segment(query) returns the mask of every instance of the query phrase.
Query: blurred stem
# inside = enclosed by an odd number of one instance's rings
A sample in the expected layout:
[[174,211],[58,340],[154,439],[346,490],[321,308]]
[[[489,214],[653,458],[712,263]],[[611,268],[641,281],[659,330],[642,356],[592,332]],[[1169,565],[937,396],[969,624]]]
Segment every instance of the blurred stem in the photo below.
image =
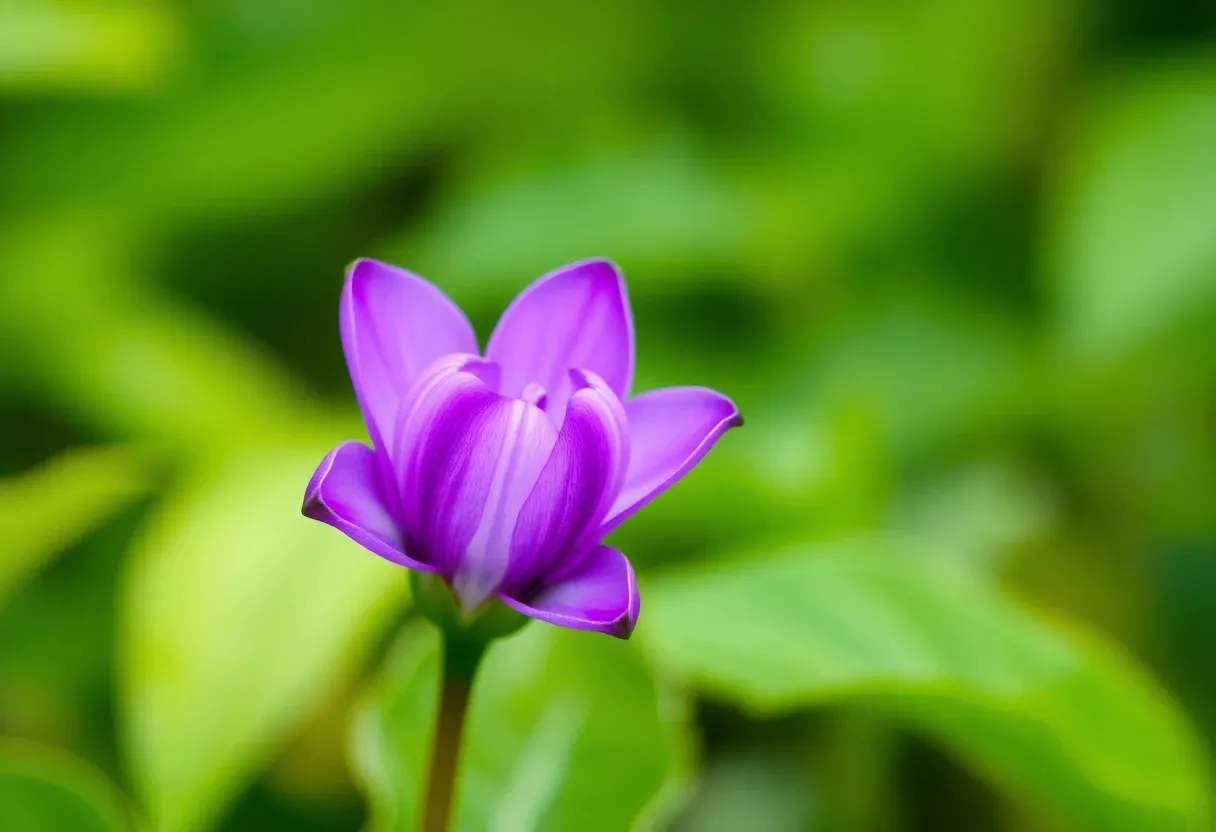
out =
[[471,688],[477,667],[485,650],[486,643],[478,640],[465,640],[448,633],[442,639],[442,674],[439,706],[437,710],[429,777],[425,800],[422,828],[423,832],[449,832],[452,802],[456,789],[460,753]]

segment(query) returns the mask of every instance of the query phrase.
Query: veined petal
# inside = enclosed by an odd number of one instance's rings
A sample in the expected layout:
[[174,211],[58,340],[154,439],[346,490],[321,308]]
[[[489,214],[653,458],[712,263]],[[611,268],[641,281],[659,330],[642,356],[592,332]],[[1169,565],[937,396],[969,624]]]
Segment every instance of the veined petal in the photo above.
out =
[[418,382],[410,409],[402,414],[393,461],[399,477],[405,528],[409,542],[447,577],[466,611],[478,606],[498,589],[507,571],[511,530],[556,441],[556,432],[543,411],[529,403],[497,394],[485,383],[494,366],[472,356],[452,356],[436,362]]
[[450,353],[478,353],[475,333],[462,311],[436,286],[408,271],[370,259],[360,259],[349,268],[341,303],[340,325],[344,349],[353,385],[374,443],[382,453],[390,453],[395,446],[393,432],[398,419],[398,409],[419,374],[437,358]]
[[559,581],[545,585],[522,598],[500,593],[501,600],[522,614],[565,627],[606,633],[626,640],[630,636],[637,622],[640,604],[633,568],[626,557],[616,549],[601,544],[593,550],[577,570]]
[[583,555],[591,544],[598,542],[597,532],[624,481],[629,452],[629,429],[623,405],[604,381],[590,371],[575,370],[570,373],[574,393],[569,402],[556,444],[535,486],[521,510],[511,541],[510,567],[504,588],[517,589],[551,579],[578,565],[574,561]]
[[390,510],[376,452],[359,442],[349,441],[338,446],[326,456],[313,475],[306,490],[302,512],[306,516],[331,525],[371,552],[402,566],[429,571],[435,568],[405,554],[405,538]]
[[730,399],[710,389],[698,387],[661,388],[644,394],[624,404],[632,437],[631,454],[624,485],[611,508],[601,533],[605,534],[680,478],[695,466],[725,431],[743,423],[738,409]]
[[622,399],[628,394],[634,366],[634,343],[632,319],[622,274],[611,261],[596,259],[572,263],[539,279],[518,296],[505,311],[489,341],[485,355],[503,368],[503,394],[519,397],[530,382],[538,383],[548,394],[547,410],[555,424],[561,424],[565,405],[572,392],[567,373],[576,367],[594,371]]

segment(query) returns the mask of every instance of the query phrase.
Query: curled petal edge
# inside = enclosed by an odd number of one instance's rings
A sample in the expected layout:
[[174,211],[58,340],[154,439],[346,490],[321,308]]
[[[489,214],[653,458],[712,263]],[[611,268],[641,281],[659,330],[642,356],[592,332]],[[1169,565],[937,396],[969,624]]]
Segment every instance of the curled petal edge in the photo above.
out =
[[600,545],[586,559],[579,570],[562,580],[533,592],[524,600],[501,592],[497,595],[507,606],[527,616],[563,627],[604,633],[622,639],[628,639],[636,626],[640,609],[640,599],[633,567],[624,555],[612,547]]
[[406,555],[402,534],[392,516],[386,500],[380,465],[375,451],[356,441],[348,441],[334,448],[321,462],[308,483],[301,511],[303,515],[332,526],[369,551],[395,564],[423,571],[436,571],[434,567]]

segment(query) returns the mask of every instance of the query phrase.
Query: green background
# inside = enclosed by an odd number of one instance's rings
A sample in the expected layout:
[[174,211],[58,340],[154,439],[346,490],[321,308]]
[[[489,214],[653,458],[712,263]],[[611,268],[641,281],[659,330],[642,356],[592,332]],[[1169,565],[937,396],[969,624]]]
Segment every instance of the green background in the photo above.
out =
[[466,310],[484,340],[507,302],[534,277],[574,259],[607,255],[627,273],[638,335],[638,389],[701,383],[731,395],[746,417],[690,476],[612,535],[638,568],[643,612],[631,642],[534,624],[493,648],[474,694],[457,824],[462,831],[674,829],[678,832],[1212,830],[1216,673],[1216,9],[1206,0],[581,0],[193,0],[0,0],[0,829],[18,832],[413,829],[435,696],[435,634],[411,612],[405,574],[298,512],[312,467],[341,439],[364,437],[338,339],[337,302],[346,263],[376,256],[430,277]]

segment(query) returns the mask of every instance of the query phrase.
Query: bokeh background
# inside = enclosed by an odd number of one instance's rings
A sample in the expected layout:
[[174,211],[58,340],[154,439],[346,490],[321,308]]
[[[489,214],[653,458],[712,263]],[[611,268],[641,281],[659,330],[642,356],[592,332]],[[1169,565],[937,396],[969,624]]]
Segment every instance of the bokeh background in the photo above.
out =
[[689,477],[614,536],[642,576],[641,624],[630,643],[535,625],[495,649],[475,695],[460,813],[461,830],[1034,830],[1211,830],[1216,684],[1216,9],[1207,0],[581,0],[199,0],[0,1],[0,828],[7,830],[411,830],[437,672],[433,634],[411,615],[404,574],[297,512],[310,469],[337,440],[362,436],[335,321],[344,266],[358,256],[378,256],[430,277],[466,309],[484,339],[506,302],[531,279],[574,258],[610,256],[627,272],[637,325],[640,388],[703,383],[732,395],[748,417]]

